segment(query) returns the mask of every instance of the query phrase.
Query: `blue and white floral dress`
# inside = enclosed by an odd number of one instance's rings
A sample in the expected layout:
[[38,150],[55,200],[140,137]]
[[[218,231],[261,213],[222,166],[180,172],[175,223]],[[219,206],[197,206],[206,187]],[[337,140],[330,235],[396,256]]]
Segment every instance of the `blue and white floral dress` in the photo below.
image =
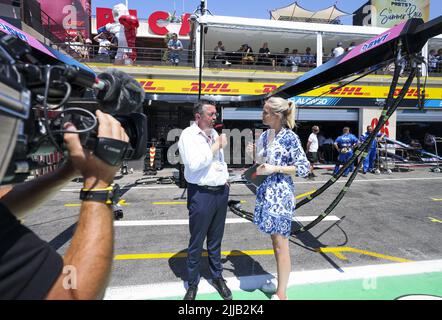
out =
[[[257,193],[254,215],[254,222],[262,232],[269,234],[280,234],[286,237],[290,237],[292,219],[295,209],[295,187],[291,176],[286,174],[275,173],[268,176],[258,188]],[[271,130],[268,130],[261,135],[257,144],[257,155],[262,157],[264,163],[279,166],[297,166],[297,176],[306,177],[309,173],[310,166],[298,136],[291,129],[282,128],[273,140],[274,141],[269,143],[269,138]]]

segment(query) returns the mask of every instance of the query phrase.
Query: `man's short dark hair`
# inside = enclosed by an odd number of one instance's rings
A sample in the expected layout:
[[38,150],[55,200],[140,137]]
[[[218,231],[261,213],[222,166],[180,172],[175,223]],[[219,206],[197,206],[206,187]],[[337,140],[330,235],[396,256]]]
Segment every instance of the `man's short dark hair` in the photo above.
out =
[[214,105],[216,104],[212,101],[206,100],[201,100],[194,104],[193,113],[194,115],[198,114],[202,114],[203,112],[203,107],[206,105]]

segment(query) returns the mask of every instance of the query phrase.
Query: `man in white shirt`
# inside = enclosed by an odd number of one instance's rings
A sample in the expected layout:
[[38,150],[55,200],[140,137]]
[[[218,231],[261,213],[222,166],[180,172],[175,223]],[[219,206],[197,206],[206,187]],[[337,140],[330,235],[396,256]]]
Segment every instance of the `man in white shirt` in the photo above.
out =
[[335,58],[343,54],[344,54],[345,50],[343,47],[343,46],[342,42],[338,42],[337,45],[337,47],[333,49],[333,57]]
[[184,300],[195,300],[200,278],[199,266],[205,238],[207,237],[207,247],[210,271],[212,275],[212,284],[224,299],[231,300],[232,295],[222,276],[221,249],[221,244],[223,236],[228,203],[229,189],[227,181],[229,175],[224,158],[223,148],[227,145],[227,139],[225,133],[219,136],[213,128],[217,117],[216,107],[209,101],[199,101],[194,108],[195,123],[183,131],[178,142],[179,152],[185,168],[184,175],[187,182],[188,194],[187,206],[189,211],[189,223],[190,237],[187,262],[188,276],[188,288]]
[[314,163],[318,163],[318,152],[319,144],[318,140],[317,135],[319,132],[319,127],[315,125],[315,126],[312,127],[312,132],[309,137],[308,139],[307,146],[307,158],[309,161],[311,165],[310,166],[310,173],[308,177],[311,178],[317,177],[316,176],[313,172],[314,167]]
[[107,55],[110,53],[110,49],[111,43],[108,39],[108,35],[107,34],[103,32],[94,37],[94,41],[98,42],[99,44],[98,55]]

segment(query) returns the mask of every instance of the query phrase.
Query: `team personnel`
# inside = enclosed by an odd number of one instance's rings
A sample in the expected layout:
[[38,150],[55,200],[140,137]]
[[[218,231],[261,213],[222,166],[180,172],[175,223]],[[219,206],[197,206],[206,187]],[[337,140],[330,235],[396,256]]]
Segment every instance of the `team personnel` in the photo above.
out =
[[318,139],[319,127],[315,125],[315,126],[312,127],[312,132],[309,137],[308,139],[307,146],[307,159],[309,160],[310,164],[310,172],[308,177],[311,178],[317,177],[316,176],[313,171],[314,169],[314,164],[318,162],[318,154],[319,144]]
[[[377,152],[377,143],[378,139],[384,138],[384,134],[378,133],[375,139],[374,139],[369,147],[368,152],[368,156],[364,159],[363,168],[363,174],[370,172],[374,173],[374,163],[376,158]],[[367,127],[367,132],[363,134],[360,138],[360,140],[362,143],[368,139],[370,135],[373,131],[373,127],[370,125],[368,126]]]
[[[359,140],[354,135],[350,133],[350,127],[343,127],[343,135],[339,136],[335,141],[334,146],[339,153],[337,162],[333,173],[334,175],[338,173],[341,164],[344,165],[353,155],[353,150],[354,146],[358,144]],[[348,168],[347,168],[342,176],[347,177],[350,171],[353,171],[354,167],[354,163]]]

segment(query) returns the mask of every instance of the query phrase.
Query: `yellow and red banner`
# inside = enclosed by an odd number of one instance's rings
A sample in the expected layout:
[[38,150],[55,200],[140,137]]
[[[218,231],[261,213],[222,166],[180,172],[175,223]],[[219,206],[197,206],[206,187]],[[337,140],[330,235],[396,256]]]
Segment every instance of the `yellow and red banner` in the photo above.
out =
[[[201,93],[205,95],[256,95],[270,93],[285,83],[261,82],[245,82],[223,81],[203,81]],[[324,95],[325,97],[360,98],[387,98],[390,86],[361,86],[355,85],[337,89],[337,85],[329,85],[305,93],[298,96],[313,97],[321,95],[325,92],[330,92]],[[199,88],[198,81],[194,80],[143,79],[137,79],[147,93],[188,94],[198,94]],[[442,88],[431,88],[427,87],[425,93],[426,99],[435,99],[442,100]],[[413,87],[408,90],[406,97],[408,99],[416,99],[418,95],[418,89]],[[400,89],[398,89],[396,95],[399,93]]]

